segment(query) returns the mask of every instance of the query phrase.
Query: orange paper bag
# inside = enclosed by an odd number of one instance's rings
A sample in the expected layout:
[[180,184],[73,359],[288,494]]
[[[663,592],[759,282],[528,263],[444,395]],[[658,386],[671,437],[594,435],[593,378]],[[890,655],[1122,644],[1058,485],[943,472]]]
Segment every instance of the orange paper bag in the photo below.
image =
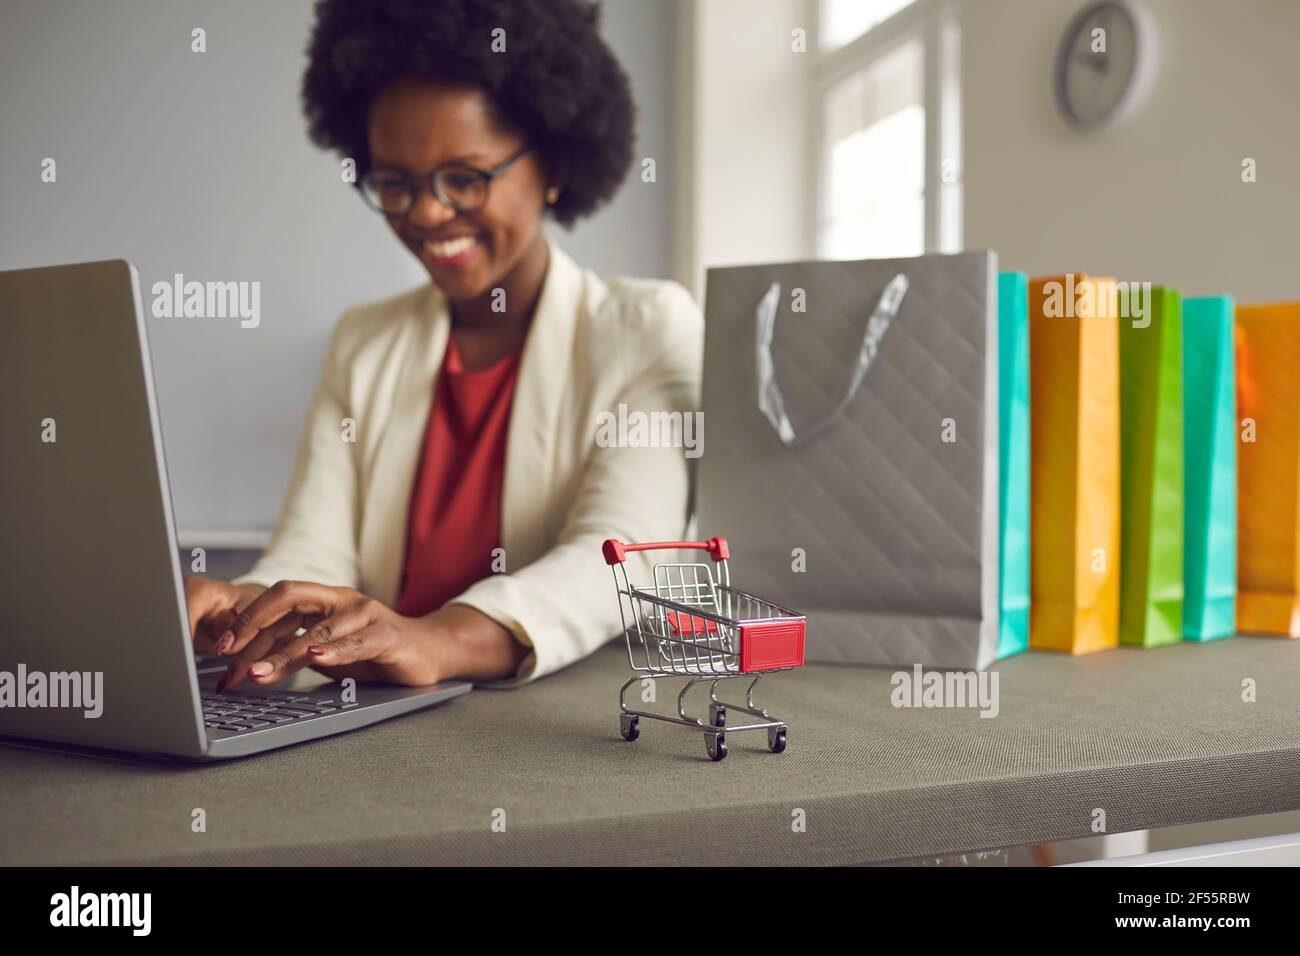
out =
[[1236,320],[1239,433],[1238,466],[1238,577],[1237,626],[1239,631],[1300,637],[1300,367],[1300,303],[1237,307]]
[[1032,280],[1030,291],[1031,473],[1031,583],[1030,648],[1083,653],[1114,647],[1118,644],[1120,525],[1120,425],[1118,299],[1115,280],[1070,275]]

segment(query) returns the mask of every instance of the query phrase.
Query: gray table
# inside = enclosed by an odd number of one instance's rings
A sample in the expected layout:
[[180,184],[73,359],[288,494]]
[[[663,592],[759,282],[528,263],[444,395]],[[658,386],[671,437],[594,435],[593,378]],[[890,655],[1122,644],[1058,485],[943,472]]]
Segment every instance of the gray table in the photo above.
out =
[[[764,703],[791,723],[789,750],[772,756],[759,735],[732,735],[726,761],[708,762],[700,733],[644,721],[640,741],[627,744],[617,736],[615,692],[626,675],[626,658],[617,644],[566,671],[515,691],[477,691],[447,705],[357,732],[223,765],[173,767],[0,747],[0,864],[204,863],[221,864],[627,863],[838,864],[949,854],[971,850],[1090,836],[1094,808],[1104,808],[1110,833],[1300,808],[1300,642],[1244,637],[1205,646],[1113,651],[1081,658],[1032,653],[1000,664],[1001,714],[988,720],[971,711],[893,708],[888,671],[814,666],[771,679]],[[1242,702],[1242,679],[1257,681],[1258,703]],[[191,833],[191,812],[206,810],[207,833]],[[803,810],[806,831],[792,830],[794,811]],[[496,810],[504,811],[505,833],[491,828]]]

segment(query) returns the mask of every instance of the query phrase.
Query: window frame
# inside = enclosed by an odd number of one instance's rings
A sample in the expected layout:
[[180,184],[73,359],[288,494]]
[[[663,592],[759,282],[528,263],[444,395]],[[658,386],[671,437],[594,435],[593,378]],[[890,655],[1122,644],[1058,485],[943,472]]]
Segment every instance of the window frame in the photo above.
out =
[[[812,46],[818,55],[812,91],[814,98],[812,130],[815,153],[814,191],[810,231],[818,256],[825,255],[823,214],[829,185],[830,157],[825,138],[827,99],[831,86],[871,67],[905,43],[919,39],[922,47],[922,80],[925,121],[923,222],[924,252],[958,252],[962,246],[961,63],[959,0],[915,0],[847,43],[831,51],[822,52],[821,1],[814,2],[815,32]],[[945,181],[945,171],[951,168],[951,181]]]

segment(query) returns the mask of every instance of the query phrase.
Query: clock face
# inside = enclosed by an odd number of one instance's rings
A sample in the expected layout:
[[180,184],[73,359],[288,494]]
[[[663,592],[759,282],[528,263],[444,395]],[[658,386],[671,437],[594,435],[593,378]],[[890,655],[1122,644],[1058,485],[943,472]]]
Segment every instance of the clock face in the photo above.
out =
[[1055,81],[1058,106],[1067,121],[1077,128],[1096,128],[1116,118],[1131,92],[1136,77],[1139,51],[1138,23],[1132,11],[1125,3],[1110,0],[1089,5],[1073,20],[1064,37],[1058,54]]

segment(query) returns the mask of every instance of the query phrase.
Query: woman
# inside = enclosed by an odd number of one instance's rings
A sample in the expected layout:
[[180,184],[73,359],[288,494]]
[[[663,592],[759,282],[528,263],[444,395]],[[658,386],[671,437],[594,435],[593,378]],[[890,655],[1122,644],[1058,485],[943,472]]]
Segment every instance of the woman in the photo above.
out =
[[586,655],[619,630],[619,612],[599,546],[605,537],[641,540],[677,538],[685,523],[688,477],[680,448],[602,448],[595,440],[599,415],[617,411],[688,411],[697,401],[703,319],[683,288],[661,280],[601,280],[578,266],[541,231],[545,214],[567,226],[613,196],[631,160],[633,111],[626,76],[597,33],[597,9],[585,0],[320,0],[302,93],[314,142],[356,160],[361,192],[428,272],[431,282],[400,296],[347,311],[335,328],[278,526],[268,551],[248,574],[232,583],[190,577],[185,588],[197,647],[231,658],[221,686],[274,683],[309,665],[331,676],[421,685],[452,678],[523,681],[547,673]]

